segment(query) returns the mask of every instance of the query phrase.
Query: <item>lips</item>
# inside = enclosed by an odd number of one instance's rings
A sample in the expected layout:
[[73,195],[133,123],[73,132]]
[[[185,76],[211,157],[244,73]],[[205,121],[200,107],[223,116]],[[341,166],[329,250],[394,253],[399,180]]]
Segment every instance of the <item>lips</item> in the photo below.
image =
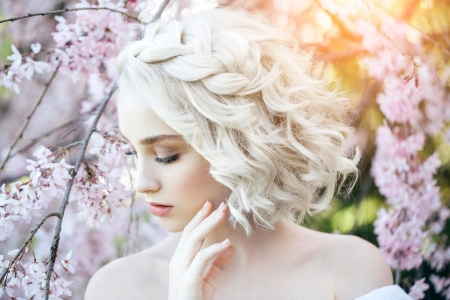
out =
[[172,210],[173,206],[168,205],[164,205],[156,202],[150,202],[150,212],[154,215],[160,217],[162,217],[166,215]]
[[148,202],[149,204],[157,206],[170,206],[172,205],[166,204],[155,202],[151,201],[153,202]]

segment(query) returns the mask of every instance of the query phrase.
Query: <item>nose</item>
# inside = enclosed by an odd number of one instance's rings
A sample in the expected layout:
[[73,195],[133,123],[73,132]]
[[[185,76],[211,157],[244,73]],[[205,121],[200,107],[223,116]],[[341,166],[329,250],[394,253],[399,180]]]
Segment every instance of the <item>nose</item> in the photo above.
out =
[[133,186],[135,191],[141,193],[157,192],[160,188],[160,183],[155,176],[156,174],[149,169],[139,164],[137,166],[137,175],[135,179],[134,178]]

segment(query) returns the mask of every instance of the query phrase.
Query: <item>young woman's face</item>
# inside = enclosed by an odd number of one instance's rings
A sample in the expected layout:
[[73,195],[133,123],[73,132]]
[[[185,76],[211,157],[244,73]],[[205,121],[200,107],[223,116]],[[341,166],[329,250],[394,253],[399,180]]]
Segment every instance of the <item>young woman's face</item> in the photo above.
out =
[[[184,227],[202,207],[207,200],[212,201],[214,208],[229,197],[229,190],[224,186],[216,181],[209,173],[209,165],[201,155],[187,145],[183,138],[150,110],[143,102],[136,99],[124,98],[118,104],[119,127],[122,134],[129,142],[130,152],[136,155],[137,178],[134,179],[134,188],[137,192],[144,193],[147,202],[169,206],[174,206],[170,209],[161,209],[163,215],[157,217],[164,228],[172,232],[182,231]],[[159,209],[153,206],[154,211]]]

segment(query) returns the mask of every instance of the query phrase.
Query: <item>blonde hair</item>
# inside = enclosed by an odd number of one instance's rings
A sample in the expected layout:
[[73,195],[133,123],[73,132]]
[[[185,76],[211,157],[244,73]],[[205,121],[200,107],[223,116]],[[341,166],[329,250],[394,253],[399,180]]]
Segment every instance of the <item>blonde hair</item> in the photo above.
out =
[[181,20],[161,21],[146,26],[143,38],[130,44],[120,53],[117,64],[119,72],[119,99],[130,89],[138,90],[153,111],[171,127],[185,138],[186,142],[209,162],[211,175],[219,182],[230,189],[231,193],[227,201],[230,209],[229,221],[236,229],[240,224],[248,236],[252,233],[252,224],[271,230],[283,218],[302,221],[306,213],[312,214],[325,208],[329,203],[339,182],[343,182],[348,174],[357,173],[356,165],[360,156],[358,149],[351,159],[347,157],[344,148],[345,141],[352,129],[344,123],[350,105],[343,94],[333,89],[324,81],[311,75],[314,65],[309,54],[299,49],[297,42],[281,30],[268,25],[265,21],[225,9],[216,10],[195,14]]

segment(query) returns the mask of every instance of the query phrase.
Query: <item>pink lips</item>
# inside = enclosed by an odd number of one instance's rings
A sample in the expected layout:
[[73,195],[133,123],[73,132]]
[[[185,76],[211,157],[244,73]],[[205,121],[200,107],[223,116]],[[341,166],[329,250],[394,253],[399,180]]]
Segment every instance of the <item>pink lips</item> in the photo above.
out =
[[160,217],[162,217],[166,215],[170,212],[173,207],[174,206],[170,206],[160,205],[156,203],[150,203],[150,212],[154,215]]

